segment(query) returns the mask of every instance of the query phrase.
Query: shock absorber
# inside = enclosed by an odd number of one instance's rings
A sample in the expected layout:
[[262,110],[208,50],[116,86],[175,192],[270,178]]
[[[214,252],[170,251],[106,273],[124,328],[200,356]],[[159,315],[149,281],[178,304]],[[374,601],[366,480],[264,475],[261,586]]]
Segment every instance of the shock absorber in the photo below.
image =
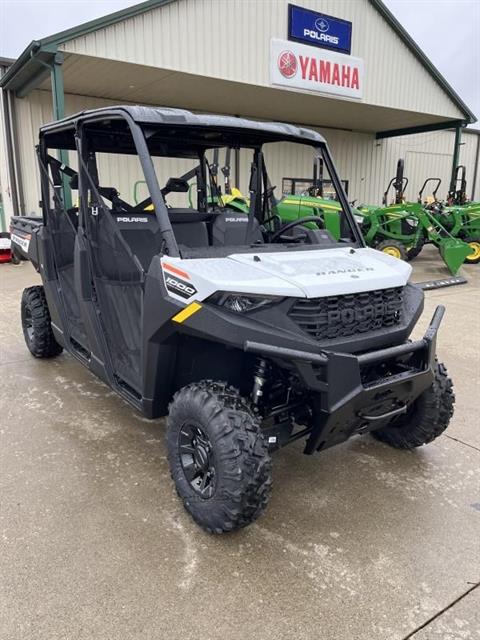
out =
[[265,376],[267,368],[267,364],[265,359],[259,358],[256,363],[254,371],[254,382],[252,390],[252,400],[254,405],[258,405],[260,399],[263,394],[263,387],[266,381]]

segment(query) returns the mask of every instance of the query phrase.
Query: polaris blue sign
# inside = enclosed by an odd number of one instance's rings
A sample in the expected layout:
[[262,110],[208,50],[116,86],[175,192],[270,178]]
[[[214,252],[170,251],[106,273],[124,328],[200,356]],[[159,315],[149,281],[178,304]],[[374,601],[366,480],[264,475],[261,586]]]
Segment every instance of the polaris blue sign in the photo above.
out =
[[348,54],[351,52],[351,45],[352,23],[348,21],[289,4],[288,7],[288,39],[294,41],[329,49]]

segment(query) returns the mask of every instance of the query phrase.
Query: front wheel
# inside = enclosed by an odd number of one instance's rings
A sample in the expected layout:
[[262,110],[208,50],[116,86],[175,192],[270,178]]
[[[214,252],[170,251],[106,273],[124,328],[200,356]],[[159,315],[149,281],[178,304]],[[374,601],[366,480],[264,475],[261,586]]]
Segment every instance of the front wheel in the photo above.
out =
[[476,264],[480,262],[480,238],[476,237],[470,237],[462,239],[471,247],[471,253],[465,257],[465,264]]
[[453,385],[443,364],[436,361],[434,368],[434,379],[432,385],[421,394],[414,402],[405,415],[395,419],[392,423],[371,433],[375,438],[396,448],[410,449],[430,443],[444,432],[448,426],[453,415],[455,398],[453,391]]
[[237,390],[223,383],[204,381],[186,386],[176,393],[170,406],[167,421],[167,450],[172,478],[186,510],[200,526],[210,533],[222,533],[243,527],[254,521],[265,509],[271,490],[271,462],[267,445],[261,432],[259,422],[247,401],[241,397]]

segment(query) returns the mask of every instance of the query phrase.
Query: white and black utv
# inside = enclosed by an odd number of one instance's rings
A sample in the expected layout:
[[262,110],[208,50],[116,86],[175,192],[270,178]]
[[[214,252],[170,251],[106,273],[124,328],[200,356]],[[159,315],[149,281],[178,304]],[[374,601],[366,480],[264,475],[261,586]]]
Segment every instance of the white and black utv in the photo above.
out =
[[[308,455],[367,432],[395,447],[412,448],[431,441],[446,429],[453,412],[453,388],[444,366],[435,359],[435,339],[444,308],[438,307],[423,340],[407,341],[423,307],[423,292],[408,282],[411,270],[407,263],[365,247],[323,138],[313,131],[284,124],[264,123],[163,108],[117,107],[87,111],[41,128],[38,148],[43,218],[13,218],[12,239],[18,253],[30,259],[42,277],[43,285],[25,289],[22,299],[22,322],[27,346],[35,357],[52,357],[65,349],[147,417],[167,416],[167,449],[173,480],[187,510],[205,530],[218,533],[242,527],[256,519],[265,507],[271,490],[271,451],[303,438]],[[326,229],[321,214],[281,225],[270,178],[284,175],[278,164],[292,155],[307,168],[321,161],[343,210],[337,214],[337,234]],[[246,212],[232,210],[218,183],[211,157],[222,148],[236,153],[237,181],[246,180]],[[128,195],[137,179],[145,180],[149,196],[136,205]],[[113,173],[120,175],[123,184],[111,184]],[[65,164],[66,153],[78,171]]]

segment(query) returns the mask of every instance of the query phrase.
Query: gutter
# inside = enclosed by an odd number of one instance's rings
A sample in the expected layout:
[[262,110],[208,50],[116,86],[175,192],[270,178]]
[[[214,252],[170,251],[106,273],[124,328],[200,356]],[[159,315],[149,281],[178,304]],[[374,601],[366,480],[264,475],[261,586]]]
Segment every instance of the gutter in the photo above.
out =
[[32,41],[8,69],[4,75],[0,78],[0,86],[4,89],[9,89],[10,81],[14,79],[18,72],[22,69],[41,47],[41,43],[38,41]]
[[[140,3],[65,30],[42,39],[32,41],[20,55],[0,80],[0,88],[15,90],[18,97],[23,97],[38,84],[40,80],[41,71],[34,62],[50,62],[49,58],[56,53],[58,45],[82,36],[97,30],[137,16],[157,7],[169,4],[176,0],[147,0]],[[24,74],[28,76],[27,82],[22,83],[20,76]]]

